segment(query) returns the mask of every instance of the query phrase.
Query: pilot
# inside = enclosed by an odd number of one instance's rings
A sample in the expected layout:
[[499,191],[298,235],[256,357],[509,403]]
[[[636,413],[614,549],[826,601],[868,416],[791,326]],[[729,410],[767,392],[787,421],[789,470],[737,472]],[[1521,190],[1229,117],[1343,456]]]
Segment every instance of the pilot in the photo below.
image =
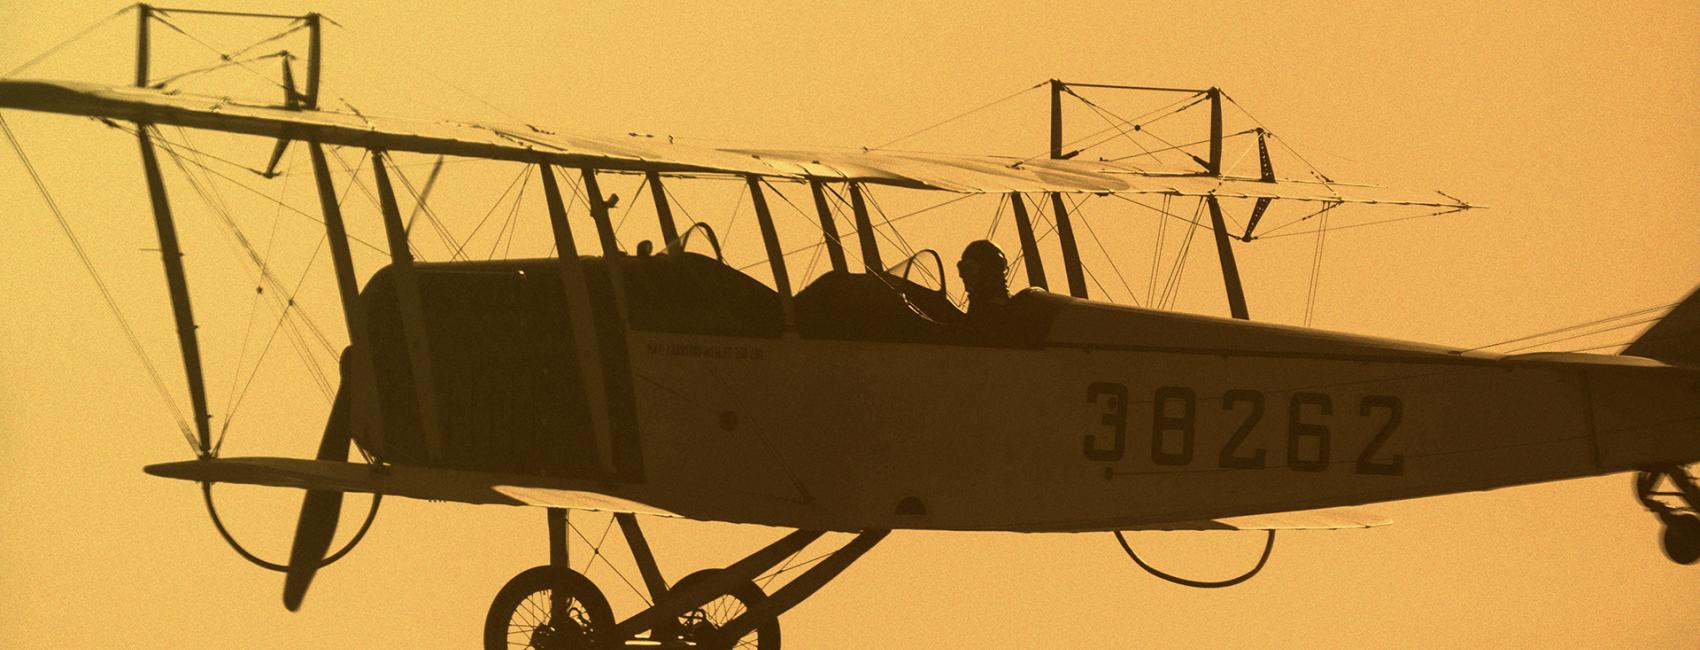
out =
[[1002,251],[989,240],[976,240],[966,246],[957,265],[958,271],[969,298],[967,314],[971,320],[980,322],[1001,312],[1009,300],[1009,295],[1006,276],[1008,267],[1007,261]]

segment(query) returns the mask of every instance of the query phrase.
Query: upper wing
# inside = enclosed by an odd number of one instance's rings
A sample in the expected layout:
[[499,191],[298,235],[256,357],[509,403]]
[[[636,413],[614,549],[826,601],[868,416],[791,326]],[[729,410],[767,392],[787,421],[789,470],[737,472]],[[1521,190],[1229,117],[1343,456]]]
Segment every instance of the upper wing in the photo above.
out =
[[1149,172],[1107,161],[1032,159],[870,151],[721,149],[684,145],[645,136],[613,137],[584,136],[534,128],[459,122],[432,122],[319,110],[302,110],[143,88],[50,81],[0,80],[0,107],[188,127],[288,139],[311,139],[325,144],[570,166],[612,170],[753,175],[774,178],[850,181],[964,193],[1041,192],[1083,192],[1132,195],[1207,196],[1466,208],[1470,205],[1447,196],[1401,193],[1370,186],[1285,180],[1263,182],[1254,178]]
[[1332,530],[1376,527],[1391,524],[1391,518],[1356,507],[1335,507],[1317,509],[1194,521],[1172,522],[1135,526],[1127,530],[1176,531],[1229,530]]
[[220,482],[347,492],[361,492],[429,500],[479,504],[525,505],[673,517],[680,516],[660,508],[596,491],[590,481],[466,471],[393,466],[378,470],[374,466],[343,462],[267,457],[251,457],[184,461],[146,466],[143,471],[156,476],[200,482]]

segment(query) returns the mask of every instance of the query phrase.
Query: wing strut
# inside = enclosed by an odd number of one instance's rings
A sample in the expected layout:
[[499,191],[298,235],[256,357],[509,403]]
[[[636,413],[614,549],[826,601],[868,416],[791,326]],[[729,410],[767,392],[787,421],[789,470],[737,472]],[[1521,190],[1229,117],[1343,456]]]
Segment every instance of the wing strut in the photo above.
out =
[[1083,269],[1066,204],[1060,193],[1052,192],[1050,196],[1057,233],[1061,246],[1070,293],[1073,297],[1085,299],[1089,297],[1083,273]]
[[[1205,197],[1212,221],[1212,230],[1217,249],[1230,311],[1235,319],[1250,320],[1236,261],[1231,246],[1231,237],[1227,232],[1220,203],[1213,193]],[[1207,91],[1211,111],[1210,117],[1209,157],[1206,168],[1210,175],[1220,177],[1222,173],[1223,118],[1222,113],[1222,94],[1219,88],[1213,87]]]
[[[1260,160],[1260,182],[1272,183],[1276,181],[1269,156],[1265,132],[1261,126],[1255,130]],[[1252,242],[1254,230],[1273,199],[1269,197],[1260,197],[1256,201],[1247,223],[1245,232],[1240,239],[1245,242]]]
[[[570,307],[568,313],[581,380],[597,446],[597,456],[602,476],[610,479],[617,475],[614,460],[611,414],[601,351],[594,323],[588,284],[570,228],[564,202],[550,163],[544,162],[539,165],[561,270],[563,287],[568,297]],[[592,172],[586,170],[586,177],[590,179]]]
[[1025,263],[1030,286],[1048,290],[1046,278],[1031,222],[1026,206],[1019,192],[1011,192],[1010,196],[1022,251],[1021,256]]
[[393,267],[397,275],[396,292],[410,363],[412,380],[429,460],[436,461],[442,458],[443,442],[436,402],[435,383],[430,361],[431,355],[422,299],[406,230],[389,178],[383,150],[373,150],[371,156]]
[[781,246],[769,207],[761,188],[761,177],[752,175],[746,177],[754,209],[766,249],[783,313],[786,332],[795,332],[796,322],[791,288]]
[[1249,320],[1246,302],[1235,258],[1231,246],[1231,237],[1227,232],[1221,207],[1216,197],[1212,195],[1205,198],[1211,216],[1212,230],[1216,245],[1231,314],[1236,319]]
[[350,402],[350,409],[355,435],[370,452],[381,457],[384,447],[384,429],[380,400],[375,386],[376,376],[372,363],[364,310],[359,299],[359,281],[353,265],[348,236],[323,146],[317,140],[309,139],[305,143],[309,152],[332,260],[350,343],[352,381],[349,386],[356,392]]
[[861,185],[852,181],[849,185],[852,207],[856,223],[858,238],[860,243],[865,271],[869,273],[876,273],[883,272],[885,268],[881,261],[877,241],[863,195]]
[[811,179],[809,185],[818,215],[830,261],[834,270],[840,272],[847,272],[847,264],[841,240],[834,217],[827,200],[822,182],[818,179]]
[[672,213],[669,199],[661,178],[658,172],[651,171],[646,173],[646,179],[651,189],[663,240],[661,243],[664,250],[680,237]]
[[[161,171],[150,135],[150,125],[139,122],[137,131],[145,174],[154,214],[157,232],[191,399],[198,439],[197,455],[203,458],[211,456],[210,419],[195,325],[182,262],[182,256]],[[145,74],[145,66],[138,74]]]

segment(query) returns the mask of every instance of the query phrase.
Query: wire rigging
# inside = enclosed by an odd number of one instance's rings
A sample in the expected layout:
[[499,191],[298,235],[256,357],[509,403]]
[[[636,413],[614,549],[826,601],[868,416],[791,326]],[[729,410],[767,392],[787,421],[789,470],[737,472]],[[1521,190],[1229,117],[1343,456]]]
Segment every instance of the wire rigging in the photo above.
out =
[[[1081,209],[1087,199],[1083,198],[1079,201],[1074,203],[1070,209],[1079,219],[1100,250],[1111,267],[1121,285],[1128,295],[1131,302],[1137,307],[1141,305],[1128,282],[1104,244],[1097,234],[1084,213]],[[1106,296],[1109,292],[1103,291]],[[1093,282],[1097,282],[1095,276]],[[1102,285],[1099,290],[1103,290]]]
[[50,47],[35,57],[0,75],[0,79],[9,78],[41,62],[76,41],[86,36],[115,18],[134,9],[137,5],[131,4],[123,7],[104,18],[99,20],[55,45]]
[[1556,334],[1560,334],[1609,322],[1648,314],[1671,309],[1681,303],[1675,302],[1647,307],[1623,313],[1533,334],[1476,346],[1464,351],[1474,351],[1537,339]]
[[108,286],[99,274],[91,258],[41,177],[3,116],[0,116],[0,127],[34,183],[78,257],[84,268],[94,282],[108,308],[118,322],[128,342],[143,364],[156,390],[172,415],[185,439],[197,454],[204,453],[197,442],[191,426],[165,384],[159,370],[147,353],[131,325],[119,307]]
[[886,148],[896,143],[910,138],[957,120],[999,104],[1046,85],[1049,82],[1041,82],[1032,86],[1028,87],[959,114],[888,141],[883,144],[867,149],[867,151],[874,151]]
[[[1155,289],[1165,242],[1168,218],[1159,218],[1157,222],[1157,232],[1154,238],[1155,248],[1152,259],[1152,267],[1148,278],[1147,297],[1146,303],[1155,306]],[[1160,213],[1165,217],[1171,216],[1169,210],[1172,197],[1168,195],[1163,195],[1163,205]]]
[[1316,230],[1317,238],[1313,256],[1303,322],[1305,327],[1310,327],[1313,318],[1317,292],[1319,287],[1322,262],[1328,230],[1327,223],[1329,214],[1334,204],[1329,204],[1320,215],[1318,228]]
[[1196,207],[1191,221],[1192,227],[1187,230],[1176,252],[1176,258],[1157,304],[1157,309],[1170,309],[1178,298],[1180,282],[1185,270],[1191,244],[1194,240],[1196,232],[1202,227],[1199,223],[1203,211],[1204,201],[1201,197]]
[[452,254],[455,258],[466,259],[463,254],[464,249],[483,226],[520,183],[523,178],[528,178],[533,168],[528,165],[523,166],[501,193],[492,203],[490,208],[463,240],[457,244]]

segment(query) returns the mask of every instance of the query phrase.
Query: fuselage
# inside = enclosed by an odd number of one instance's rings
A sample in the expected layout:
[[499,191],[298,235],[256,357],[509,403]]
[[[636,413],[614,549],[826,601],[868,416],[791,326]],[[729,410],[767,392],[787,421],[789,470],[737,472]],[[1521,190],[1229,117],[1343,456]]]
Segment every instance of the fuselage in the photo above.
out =
[[[992,321],[967,319],[924,291],[887,276],[834,273],[803,289],[788,308],[772,290],[707,257],[679,254],[622,259],[612,275],[607,260],[585,259],[597,340],[574,341],[555,259],[418,266],[441,446],[433,459],[426,445],[390,273],[381,271],[365,292],[377,390],[378,431],[356,429],[359,442],[387,462],[596,481],[601,489],[694,518],[831,530],[896,529],[1084,531],[1408,498],[1607,473],[1700,459],[1700,373],[1642,358],[1567,354],[1508,356],[1280,326],[1148,310],[1026,291]],[[576,345],[598,346],[604,399],[588,398]],[[594,433],[592,408],[605,409],[606,435]]]

